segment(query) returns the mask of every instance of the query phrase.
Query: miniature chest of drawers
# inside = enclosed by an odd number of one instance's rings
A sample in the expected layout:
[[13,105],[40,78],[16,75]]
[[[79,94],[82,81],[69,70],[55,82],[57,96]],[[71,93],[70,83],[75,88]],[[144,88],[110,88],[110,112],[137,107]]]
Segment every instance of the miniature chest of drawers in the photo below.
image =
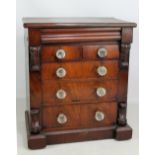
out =
[[112,18],[24,18],[26,48],[27,50],[26,54],[27,76],[27,83],[28,109],[25,114],[27,130],[28,143],[29,149],[37,149],[45,147],[48,144],[54,144],[79,141],[113,138],[119,140],[126,140],[132,138],[132,129],[127,123],[126,113],[127,109],[127,93],[130,45],[132,41],[133,29],[136,25],[135,23],[127,22]]

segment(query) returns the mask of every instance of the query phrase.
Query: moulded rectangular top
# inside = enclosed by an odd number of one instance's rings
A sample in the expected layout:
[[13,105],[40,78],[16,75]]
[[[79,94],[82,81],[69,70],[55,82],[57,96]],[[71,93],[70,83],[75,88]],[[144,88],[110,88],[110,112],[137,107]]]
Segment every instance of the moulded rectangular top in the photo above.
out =
[[24,27],[27,28],[57,28],[74,27],[136,27],[136,23],[129,22],[114,18],[93,18],[87,17],[89,18],[23,18]]

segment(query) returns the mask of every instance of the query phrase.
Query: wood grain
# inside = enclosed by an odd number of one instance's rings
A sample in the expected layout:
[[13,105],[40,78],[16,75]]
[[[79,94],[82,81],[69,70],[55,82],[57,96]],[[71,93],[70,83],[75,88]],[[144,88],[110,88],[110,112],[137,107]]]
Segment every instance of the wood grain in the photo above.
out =
[[97,32],[91,33],[93,32],[86,33],[68,34],[70,33],[66,34],[54,34],[48,35],[50,34],[43,35],[45,34],[41,35],[41,40],[42,44],[46,44],[61,43],[78,42],[99,41],[104,41],[115,40],[119,40],[121,39],[121,35],[119,30],[118,32]]
[[30,75],[30,105],[31,103],[30,108],[33,109],[40,108],[42,101],[42,91],[41,80],[40,73],[38,72],[31,72]]
[[[58,107],[47,107],[43,108],[43,127],[45,131],[54,131],[70,129],[81,128],[100,127],[108,126],[117,124],[116,123],[117,107],[117,103],[115,102],[104,102],[106,103],[92,104],[86,105],[88,104],[82,105],[69,105]],[[99,122],[98,123],[95,119],[95,112],[98,110],[103,111],[105,115],[105,119],[103,121]],[[57,118],[59,113],[64,113],[67,117],[67,123],[63,124],[59,124],[57,121]]]
[[[100,80],[91,80],[89,81],[86,80],[82,81],[64,81],[66,82],[60,81],[44,81],[43,84],[43,104],[46,105],[54,105],[59,106],[63,104],[63,105],[72,104],[82,104],[87,102],[90,103],[105,101],[112,101],[116,100],[117,91],[117,87],[118,81],[116,80],[108,80],[104,81]],[[102,87],[106,89],[106,95],[102,97],[98,97],[96,93],[97,88],[100,88],[98,87]],[[58,99],[56,96],[57,91],[61,89],[63,89],[66,93],[66,97],[63,99]]]
[[[43,115],[42,113],[43,119],[43,128],[59,128],[63,129],[72,128],[78,128],[80,125],[80,106],[74,105],[70,106],[66,106],[56,107],[47,107],[43,108]],[[57,122],[57,118],[60,113],[62,113],[66,115],[67,117],[67,123],[64,124],[60,124]]]
[[[82,51],[82,47],[77,45],[69,46],[65,46],[59,45],[61,46],[44,46],[42,47],[41,58],[42,63],[53,62],[62,62],[68,60],[77,60],[82,59],[83,54]],[[65,52],[65,57],[64,59],[60,60],[56,57],[56,53],[58,49],[63,49]]]
[[90,18],[23,18],[24,27],[27,28],[57,28],[76,27],[80,28],[78,27],[135,27],[136,25],[135,23],[129,22],[124,21],[119,19],[113,18],[102,18],[104,17],[98,18],[94,18],[88,17]]
[[[90,60],[99,59],[99,60],[114,59],[118,59],[119,57],[119,45],[117,44],[111,44],[107,45],[109,44],[104,44],[98,45],[96,44],[94,45],[90,44],[92,45],[87,45],[83,46],[83,55],[85,59]],[[100,48],[105,48],[107,51],[107,56],[103,58],[99,58],[97,54],[97,53]]]
[[[27,83],[30,94],[30,104],[25,116],[26,120],[28,147],[31,149],[37,149],[45,147],[48,144],[53,144],[89,140],[112,138],[119,140],[124,140],[132,138],[132,129],[127,123],[126,113],[127,111],[127,96],[128,80],[129,58],[133,32],[133,28],[137,24],[130,22],[128,22],[113,18],[23,18],[24,28],[28,28],[27,45],[29,60],[29,70],[28,74],[29,80]],[[60,78],[56,76],[56,70],[62,66],[67,72],[66,77]],[[56,57],[56,51],[59,49],[64,49],[66,53],[66,57],[62,60],[58,60]],[[57,99],[56,94],[59,89],[64,89],[67,95],[63,100]],[[99,48],[105,48],[108,52],[107,56],[103,58],[99,58],[97,54]],[[107,74],[104,76],[99,76],[97,72],[97,67],[105,66],[107,69]],[[67,122],[64,124],[59,124],[57,118],[60,113],[66,114]],[[106,90],[106,95],[100,98],[96,93],[97,87],[104,87]],[[100,121],[96,121],[95,116],[96,110],[104,114],[104,119]]]
[[[41,68],[41,72],[42,80],[60,80],[60,79],[56,74],[56,70],[61,67],[63,67],[66,71],[67,73],[65,77],[61,78],[61,80],[66,79],[74,79],[91,78],[108,79],[116,79],[118,76],[118,69],[119,65],[117,60],[113,60],[115,61],[89,61],[75,62],[65,63],[67,62],[57,63],[47,63],[42,64]],[[107,74],[104,76],[102,76],[98,75],[97,70],[97,68],[100,66],[105,66],[107,69]]]

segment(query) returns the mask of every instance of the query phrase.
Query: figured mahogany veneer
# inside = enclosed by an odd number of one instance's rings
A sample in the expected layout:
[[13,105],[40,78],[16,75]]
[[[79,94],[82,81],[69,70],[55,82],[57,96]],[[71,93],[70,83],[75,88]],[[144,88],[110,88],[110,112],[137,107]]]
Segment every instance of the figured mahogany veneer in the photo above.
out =
[[26,34],[26,46],[28,59],[26,59],[26,65],[28,66],[27,77],[27,96],[29,96],[28,101],[28,108],[25,114],[27,131],[28,145],[29,149],[39,149],[44,147],[48,144],[54,144],[79,141],[114,138],[118,140],[126,140],[132,138],[132,129],[127,123],[126,113],[127,111],[127,92],[128,80],[129,58],[130,44],[132,43],[133,29],[136,25],[135,23],[127,22],[112,18],[24,18],[24,27],[28,30]]
[[[106,44],[90,45],[85,45],[83,48],[83,57],[86,59],[90,60],[99,59],[103,60],[104,59],[104,60],[109,59],[118,59],[119,57],[119,44],[114,43],[116,44],[111,43],[113,44]],[[106,56],[103,58],[100,58],[97,53],[100,48],[104,48],[108,51]]]
[[[96,127],[102,127],[106,126],[115,125],[116,121],[117,111],[117,103],[115,102],[110,102],[106,103],[107,102],[103,103],[92,104],[86,105],[88,104],[80,105],[76,104],[57,107],[58,106],[52,107],[44,107],[43,110],[43,130],[48,131],[55,131],[67,129],[83,128]],[[104,112],[105,114],[105,119],[99,122],[95,120],[95,114],[96,110],[99,110]],[[60,113],[62,112],[66,115],[67,119],[67,123],[63,124],[59,124],[57,121],[58,114]]]
[[[66,46],[68,45],[63,46],[59,45],[53,46],[45,45],[42,47],[41,58],[42,63],[57,62],[61,62],[78,60],[84,59],[89,60],[96,60],[101,59],[101,61],[104,58],[99,58],[99,55],[98,57],[97,53],[100,48],[104,48],[107,49],[108,53],[106,57],[104,59],[118,59],[119,57],[119,45],[117,43],[113,43],[108,45],[104,43],[101,43],[97,45],[96,44],[92,45],[85,45],[87,44],[81,45],[74,45]],[[66,54],[64,59],[58,60],[60,59],[56,58],[56,51],[60,49],[64,49]]]
[[88,41],[102,41],[109,40],[107,41],[115,39],[116,40],[120,40],[121,37],[120,32],[97,32],[93,33],[89,32],[91,33],[81,33],[75,34],[73,35],[72,33],[64,34],[56,34],[52,35],[51,33],[51,35],[47,34],[45,35],[41,35],[41,41],[43,44],[54,43],[62,43],[71,42]]
[[[42,64],[41,70],[42,80],[60,80],[60,79],[61,78],[57,77],[56,72],[57,69],[63,67],[66,71],[66,76],[62,78],[61,79],[61,80],[66,79],[70,79],[85,78],[92,78],[109,79],[116,79],[118,76],[118,71],[119,63],[117,60],[111,61],[101,61],[97,60],[99,61],[86,61],[74,62],[64,63],[66,62],[60,63],[50,63]],[[106,75],[104,76],[102,76],[98,75],[97,70],[97,68],[100,66],[105,66],[107,69],[108,70]]]
[[[117,94],[117,90],[118,80],[111,80],[101,81],[95,80],[79,81],[65,81],[59,80],[61,81],[44,81],[42,85],[43,89],[43,104],[48,105],[57,105],[57,106],[62,104],[66,105],[67,104],[73,104],[90,102],[90,103],[94,102],[105,101],[112,101],[116,100]],[[106,95],[102,97],[98,97],[96,93],[96,91],[98,87],[104,87],[106,90]],[[66,93],[66,97],[63,99],[58,99],[56,96],[56,92],[61,89],[63,89]]]
[[[74,45],[75,46],[49,46],[47,45],[42,47],[41,59],[42,63],[55,62],[59,62],[69,60],[78,60],[82,59],[82,47]],[[65,58],[61,60],[60,61],[57,57],[56,59],[56,53],[58,49],[63,49],[65,52]]]

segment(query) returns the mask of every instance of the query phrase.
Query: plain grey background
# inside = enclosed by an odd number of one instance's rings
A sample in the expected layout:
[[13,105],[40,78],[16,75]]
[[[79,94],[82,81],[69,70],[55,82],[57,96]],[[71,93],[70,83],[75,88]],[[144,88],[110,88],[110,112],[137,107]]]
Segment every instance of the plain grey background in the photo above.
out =
[[[26,87],[25,68],[25,60],[24,37],[24,30],[22,20],[23,17],[113,17],[122,19],[138,23],[138,0],[116,0],[118,1],[110,0],[55,0],[17,0],[17,8],[16,29],[17,43],[16,47],[17,51],[16,56],[17,61],[16,66],[17,71],[16,72],[17,87],[16,89],[17,99],[24,99],[26,96],[26,92],[25,85]],[[128,97],[128,103],[134,103],[138,104],[139,93],[138,91],[139,87],[138,84],[139,76],[138,78],[139,72],[139,55],[138,51],[139,51],[138,45],[139,41],[138,34],[138,26],[135,30],[134,28],[133,44],[131,45],[130,62],[129,78]]]

